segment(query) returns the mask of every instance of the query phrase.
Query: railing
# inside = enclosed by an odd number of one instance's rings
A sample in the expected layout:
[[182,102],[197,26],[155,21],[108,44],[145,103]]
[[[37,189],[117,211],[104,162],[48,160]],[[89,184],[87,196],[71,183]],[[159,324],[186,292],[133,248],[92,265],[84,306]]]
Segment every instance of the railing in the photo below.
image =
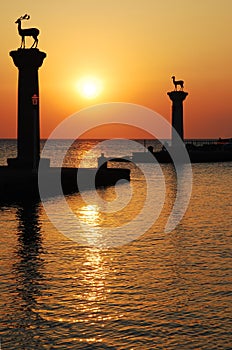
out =
[[184,142],[187,146],[187,144],[198,146],[205,145],[211,145],[215,144],[216,145],[221,144],[230,143],[232,142],[232,138],[224,139],[218,138],[220,139],[188,139],[184,140]]

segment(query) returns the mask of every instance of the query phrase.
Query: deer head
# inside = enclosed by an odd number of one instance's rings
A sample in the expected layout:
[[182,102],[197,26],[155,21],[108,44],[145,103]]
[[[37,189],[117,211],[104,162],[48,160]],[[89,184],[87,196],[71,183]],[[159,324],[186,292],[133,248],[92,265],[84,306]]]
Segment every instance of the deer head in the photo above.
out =
[[25,15],[20,17],[20,18],[17,19],[15,23],[18,23],[25,19],[27,20],[30,19],[30,15],[26,14]]

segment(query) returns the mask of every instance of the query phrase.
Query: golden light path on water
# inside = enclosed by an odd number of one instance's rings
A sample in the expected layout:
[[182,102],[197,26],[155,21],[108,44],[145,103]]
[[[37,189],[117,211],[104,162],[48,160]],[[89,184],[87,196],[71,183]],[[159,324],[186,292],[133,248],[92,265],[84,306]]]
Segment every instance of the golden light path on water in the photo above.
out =
[[[1,294],[0,303],[2,321],[0,331],[2,349],[91,349],[168,349],[172,350],[187,349],[231,349],[231,241],[232,213],[231,195],[232,181],[232,163],[193,164],[194,183],[190,205],[181,223],[171,233],[165,233],[164,228],[171,210],[175,196],[175,173],[170,165],[163,165],[167,191],[161,216],[148,231],[133,242],[119,247],[104,249],[80,245],[59,233],[48,219],[41,203],[1,203],[0,242],[0,290]],[[106,223],[113,226],[134,216],[138,209],[137,204],[142,203],[144,194],[144,179],[136,169],[133,174],[133,180],[136,185],[134,191],[134,198],[122,216],[122,212],[117,216],[107,213],[99,212],[99,206],[86,204],[78,194],[68,195],[67,200],[74,212],[82,217],[96,233]],[[114,188],[99,189],[99,195],[111,202],[116,196]],[[59,206],[59,197],[52,200]],[[66,220],[65,216],[59,219]]]

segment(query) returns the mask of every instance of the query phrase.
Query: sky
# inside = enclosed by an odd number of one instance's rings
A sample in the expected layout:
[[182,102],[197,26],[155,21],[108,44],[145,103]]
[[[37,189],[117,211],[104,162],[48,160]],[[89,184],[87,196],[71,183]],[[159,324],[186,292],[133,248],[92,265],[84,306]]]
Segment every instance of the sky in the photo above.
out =
[[[21,39],[17,32],[16,20],[27,12],[31,18],[22,22],[22,28],[37,27],[40,31],[38,48],[48,54],[39,70],[40,97],[41,137],[46,138],[61,121],[83,108],[100,103],[115,102],[135,103],[152,109],[171,121],[171,103],[166,92],[173,90],[172,75],[185,81],[185,89],[189,94],[184,103],[185,138],[207,138],[232,137],[232,17],[232,0],[71,0],[45,0],[35,1],[23,0],[19,1],[9,0],[0,3],[0,74],[1,78],[0,93],[0,138],[14,138],[17,134],[17,69],[8,53],[19,48]],[[94,137],[144,137],[141,131],[116,126],[110,128],[98,129],[89,134]],[[33,41],[28,37],[26,42],[29,47]],[[81,86],[91,79],[90,86]]]

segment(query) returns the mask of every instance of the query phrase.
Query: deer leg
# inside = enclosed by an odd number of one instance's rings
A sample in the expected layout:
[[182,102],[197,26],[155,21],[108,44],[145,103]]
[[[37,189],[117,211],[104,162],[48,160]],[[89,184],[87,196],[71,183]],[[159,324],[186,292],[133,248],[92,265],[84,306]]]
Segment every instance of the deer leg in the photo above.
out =
[[36,39],[37,38],[33,37],[34,41],[31,47],[31,48],[35,47],[36,43]]
[[22,37],[21,48],[25,48],[25,37]]
[[31,48],[35,47],[36,48],[38,44],[38,38],[37,37],[33,37],[34,41],[31,47]]

